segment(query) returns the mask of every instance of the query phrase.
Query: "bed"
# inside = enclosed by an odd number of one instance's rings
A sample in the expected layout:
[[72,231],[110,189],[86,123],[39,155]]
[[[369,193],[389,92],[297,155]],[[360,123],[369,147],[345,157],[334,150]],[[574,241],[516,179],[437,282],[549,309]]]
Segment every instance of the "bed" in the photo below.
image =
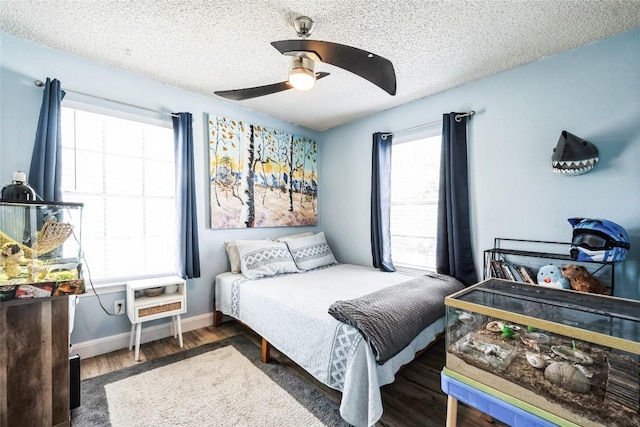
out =
[[[379,420],[383,412],[380,387],[393,382],[397,371],[415,357],[416,353],[425,348],[443,332],[445,326],[444,311],[444,295],[462,289],[462,285],[453,278],[443,290],[443,280],[433,280],[434,291],[439,288],[441,302],[436,319],[422,330],[403,348],[383,363],[379,363],[370,344],[360,331],[351,324],[339,321],[327,311],[337,301],[350,301],[377,291],[414,280],[415,276],[400,272],[386,273],[373,268],[347,264],[337,264],[334,259],[331,263],[311,264],[313,268],[288,272],[280,272],[259,277],[230,272],[216,276],[214,304],[215,324],[219,324],[222,314],[230,316],[244,323],[263,338],[263,361],[268,360],[269,345],[272,345],[326,386],[343,392],[339,411],[346,422],[356,426],[371,426]],[[244,263],[241,269],[245,274]]]

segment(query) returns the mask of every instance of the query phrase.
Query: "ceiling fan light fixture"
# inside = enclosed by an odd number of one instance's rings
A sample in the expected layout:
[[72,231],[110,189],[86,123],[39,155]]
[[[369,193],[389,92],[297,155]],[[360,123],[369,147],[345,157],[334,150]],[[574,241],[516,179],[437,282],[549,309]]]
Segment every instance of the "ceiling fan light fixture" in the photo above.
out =
[[289,75],[289,82],[295,89],[302,90],[309,90],[315,85],[316,77],[314,69],[314,62],[306,58],[296,57],[292,59],[291,69]]
[[302,68],[298,68],[291,71],[289,75],[289,82],[295,89],[302,90],[309,90],[314,86],[315,82],[315,74],[307,69]]

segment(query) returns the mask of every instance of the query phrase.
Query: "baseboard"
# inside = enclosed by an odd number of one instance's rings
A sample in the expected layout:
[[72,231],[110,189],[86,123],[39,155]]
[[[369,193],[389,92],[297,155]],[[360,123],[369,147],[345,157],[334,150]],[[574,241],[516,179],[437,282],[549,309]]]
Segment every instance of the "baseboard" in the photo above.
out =
[[[130,337],[130,332],[129,332],[73,344],[70,350],[72,354],[79,354],[82,359],[88,358],[129,347]],[[145,327],[143,322],[141,333],[141,343],[145,343],[172,336],[171,321],[160,325]],[[201,315],[181,319],[182,333],[201,328],[213,325],[213,313],[208,313]]]

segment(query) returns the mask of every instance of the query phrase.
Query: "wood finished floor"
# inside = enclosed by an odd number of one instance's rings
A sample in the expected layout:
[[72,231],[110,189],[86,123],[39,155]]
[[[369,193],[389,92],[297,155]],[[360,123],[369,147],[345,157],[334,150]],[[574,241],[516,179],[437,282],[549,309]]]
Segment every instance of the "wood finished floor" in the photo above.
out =
[[[384,414],[376,427],[408,427],[413,426],[434,427],[445,426],[447,397],[440,389],[440,373],[444,365],[445,356],[443,339],[439,341],[398,373],[395,382],[382,387]],[[245,334],[260,347],[260,338],[248,328],[234,321],[230,321],[217,328],[212,326],[191,331],[183,334],[184,347],[180,349],[177,338],[167,338],[140,345],[140,362],[133,361],[133,351],[125,349],[82,360],[81,365],[81,378],[85,379],[121,369],[145,361],[155,359],[239,334]],[[505,426],[501,422],[488,419],[483,413],[460,403],[458,407],[458,427]],[[333,401],[340,402],[340,393],[321,384],[274,348],[271,355],[288,366]]]

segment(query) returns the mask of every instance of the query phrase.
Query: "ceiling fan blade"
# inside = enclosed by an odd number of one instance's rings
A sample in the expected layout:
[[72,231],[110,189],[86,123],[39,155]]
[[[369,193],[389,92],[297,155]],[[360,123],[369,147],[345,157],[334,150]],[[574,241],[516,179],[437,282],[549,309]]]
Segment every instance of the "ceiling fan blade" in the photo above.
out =
[[283,54],[296,56],[301,52],[313,52],[319,57],[321,61],[344,69],[358,75],[383,89],[391,95],[396,95],[396,77],[393,65],[388,59],[354,47],[325,41],[302,39],[275,41],[270,43]]
[[[286,90],[293,89],[293,86],[287,81],[272,84],[249,88],[221,91],[217,91],[213,94],[232,100],[244,100],[267,95],[279,92]],[[316,75],[316,81],[329,75],[331,73],[323,72],[318,72]]]
[[267,95],[290,89],[293,87],[287,81],[277,83],[249,88],[213,92],[214,94],[232,100],[244,100]]

